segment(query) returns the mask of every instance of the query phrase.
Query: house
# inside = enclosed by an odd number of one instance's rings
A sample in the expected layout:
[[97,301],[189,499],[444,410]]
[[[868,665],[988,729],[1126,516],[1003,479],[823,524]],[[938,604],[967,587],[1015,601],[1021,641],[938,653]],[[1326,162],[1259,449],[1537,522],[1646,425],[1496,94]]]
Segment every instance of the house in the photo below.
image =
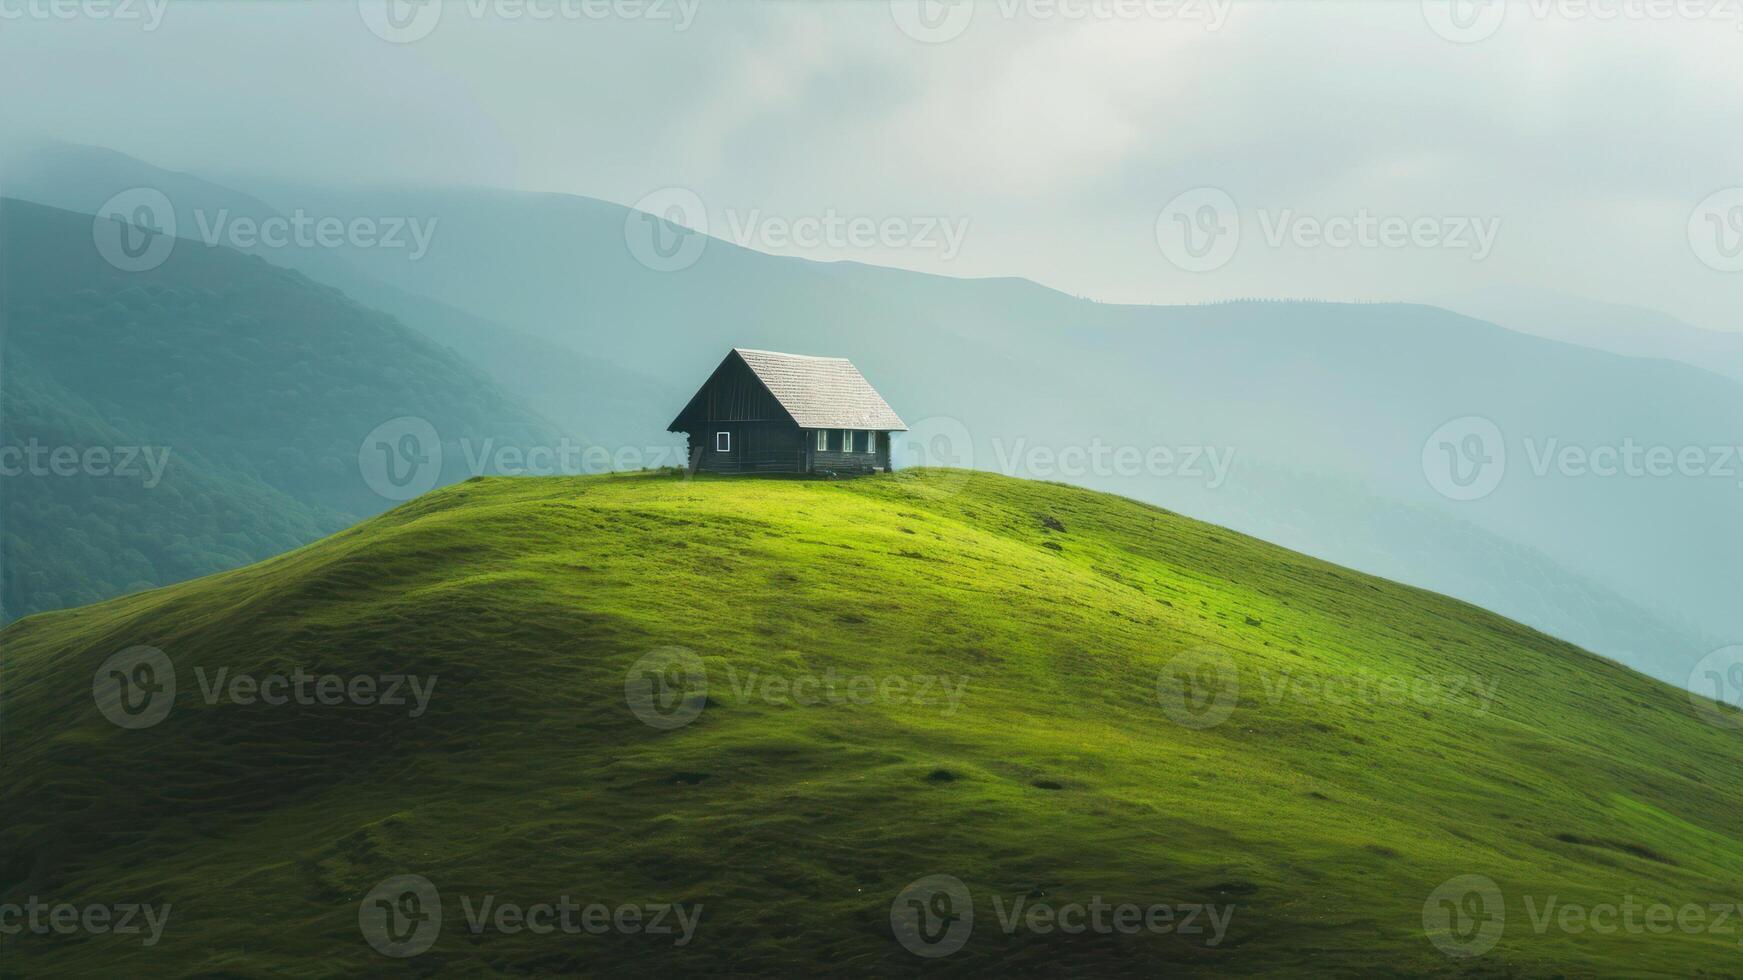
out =
[[719,473],[871,473],[890,469],[890,433],[907,430],[904,422],[846,358],[821,357],[733,348],[667,429],[688,435],[690,470]]

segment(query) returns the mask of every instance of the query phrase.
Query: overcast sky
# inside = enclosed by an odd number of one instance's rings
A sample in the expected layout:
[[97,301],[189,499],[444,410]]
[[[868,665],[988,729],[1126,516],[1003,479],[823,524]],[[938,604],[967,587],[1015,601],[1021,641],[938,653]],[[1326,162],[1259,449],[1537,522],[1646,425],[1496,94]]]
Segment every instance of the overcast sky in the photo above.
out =
[[[654,0],[651,9],[586,0],[480,0],[394,18],[377,3],[105,7],[94,0],[0,0],[0,125],[9,136],[91,142],[204,176],[274,175],[338,183],[456,183],[575,193],[631,204],[662,188],[685,188],[705,205],[709,232],[773,252],[860,260],[962,276],[1017,275],[1105,301],[1176,302],[1243,296],[1431,300],[1493,283],[1524,284],[1661,309],[1712,329],[1743,329],[1743,205],[1743,3],[1680,0],[1690,19],[1659,0],[1592,0],[1593,17],[1572,1],[1520,0],[1502,11],[1464,0],[1460,9],[1396,0],[1345,3],[1278,0],[987,0],[968,9],[860,0],[841,3]],[[843,230],[815,247],[788,240],[834,215]],[[876,218],[876,233],[849,241],[846,218]]]

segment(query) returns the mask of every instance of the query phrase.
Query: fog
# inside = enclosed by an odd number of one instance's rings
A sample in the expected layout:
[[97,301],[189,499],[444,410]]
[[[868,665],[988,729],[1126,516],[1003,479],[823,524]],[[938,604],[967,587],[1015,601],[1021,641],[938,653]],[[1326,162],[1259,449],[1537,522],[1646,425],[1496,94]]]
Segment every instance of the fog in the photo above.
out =
[[[959,276],[1020,276],[1100,301],[1173,303],[1248,296],[1437,301],[1493,286],[1523,286],[1660,310],[1707,329],[1737,330],[1743,247],[1743,192],[1714,195],[1743,183],[1743,23],[1727,4],[1563,3],[1461,3],[1107,2],[741,3],[567,1],[241,5],[0,1],[0,126],[11,143],[50,139],[96,144],[206,177],[277,177],[332,184],[458,184],[573,193],[631,205],[661,187],[691,189],[706,206],[711,233],[767,252],[864,261]],[[1239,245],[1212,270],[1184,268],[1161,247],[1182,212],[1198,218],[1205,188],[1239,211]],[[852,219],[897,220],[905,233],[854,238],[841,229]],[[957,246],[912,230],[930,223],[963,230]]]

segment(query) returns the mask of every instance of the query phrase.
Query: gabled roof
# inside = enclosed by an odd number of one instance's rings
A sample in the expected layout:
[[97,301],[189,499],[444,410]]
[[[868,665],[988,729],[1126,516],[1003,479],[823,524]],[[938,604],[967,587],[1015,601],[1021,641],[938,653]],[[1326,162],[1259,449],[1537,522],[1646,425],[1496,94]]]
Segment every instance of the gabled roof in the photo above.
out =
[[732,352],[744,362],[800,427],[809,429],[826,428],[848,428],[906,432],[906,425],[849,360],[842,358],[809,356],[734,347]]

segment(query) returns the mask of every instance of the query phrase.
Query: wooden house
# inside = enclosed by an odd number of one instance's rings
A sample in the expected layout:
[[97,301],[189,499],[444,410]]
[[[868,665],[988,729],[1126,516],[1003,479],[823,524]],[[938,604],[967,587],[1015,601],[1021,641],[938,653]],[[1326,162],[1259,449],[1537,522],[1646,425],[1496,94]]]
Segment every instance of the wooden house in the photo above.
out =
[[905,424],[849,360],[733,348],[667,429],[687,434],[691,472],[858,474],[889,470],[892,432],[906,431]]

